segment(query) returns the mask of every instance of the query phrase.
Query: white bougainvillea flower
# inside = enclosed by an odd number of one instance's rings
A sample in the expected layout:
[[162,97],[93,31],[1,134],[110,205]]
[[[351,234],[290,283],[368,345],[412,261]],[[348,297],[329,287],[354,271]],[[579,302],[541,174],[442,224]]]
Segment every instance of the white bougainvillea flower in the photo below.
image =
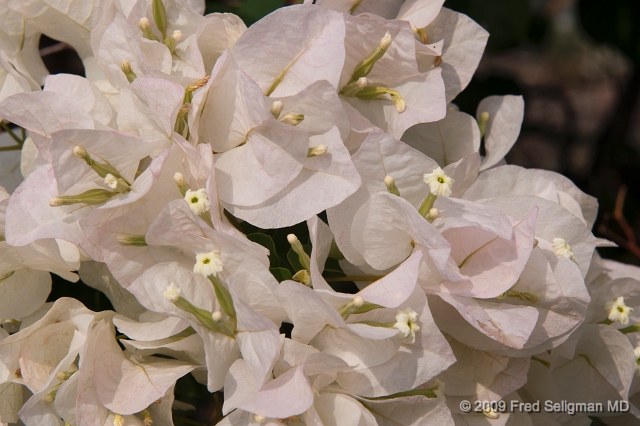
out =
[[534,195],[559,204],[586,223],[590,230],[597,215],[598,204],[595,198],[586,194],[579,189],[567,178],[557,173],[551,171],[532,169],[527,169],[513,165],[504,165],[485,170],[464,194],[463,198],[473,201],[505,195]]
[[477,123],[474,118],[449,106],[446,117],[439,121],[415,125],[407,130],[402,137],[403,141],[433,159],[442,167],[454,163],[467,156],[479,151],[480,145],[480,133]]
[[244,360],[238,360],[231,367],[225,383],[225,402],[223,408],[223,414],[236,409],[253,413],[256,417],[282,419],[299,416],[313,406],[317,394],[324,387],[335,379],[336,372],[349,369],[348,364],[339,358],[319,351],[311,347],[289,339],[283,339],[278,359],[275,363],[272,374],[273,378],[262,385],[251,373]]
[[86,360],[94,363],[94,385],[98,399],[105,407],[113,412],[123,415],[133,414],[141,411],[158,399],[163,397],[167,390],[174,385],[177,379],[190,372],[195,366],[180,361],[149,357],[126,356],[117,344],[113,328],[101,321],[92,332],[97,334],[96,339],[100,346],[100,350],[95,352],[92,360]]
[[[192,134],[198,134],[199,143],[210,143],[215,153],[222,153],[216,160],[218,191],[220,199],[226,203],[243,206],[252,206],[263,202],[279,192],[299,174],[307,156],[309,145],[309,135],[304,129],[278,121],[266,106],[262,91],[248,75],[237,69],[234,59],[227,51],[218,61],[206,86],[195,94],[189,121]],[[204,102],[215,98],[219,102]]]
[[[194,274],[174,262],[154,266],[145,272],[133,283],[128,288],[148,309],[168,315],[180,317],[188,321],[204,341],[206,363],[208,372],[208,388],[213,391],[222,387],[227,370],[241,353],[256,377],[262,377],[262,382],[270,370],[277,354],[278,344],[278,329],[271,321],[258,314],[248,305],[231,293],[237,317],[237,329],[232,331],[232,336],[213,330],[210,320],[216,322],[215,313],[222,310],[212,285],[206,278]],[[180,292],[178,298],[203,311],[189,312],[178,307],[177,302],[172,302],[163,294],[171,285],[175,286],[179,283]],[[207,311],[209,318],[198,316],[193,313]],[[170,300],[174,299],[177,292],[173,290]]]
[[193,269],[194,273],[201,275],[205,277],[212,275],[217,277],[218,273],[222,271],[223,267],[223,263],[221,259],[219,250],[214,250],[207,253],[200,253],[196,255],[196,263]]
[[583,277],[587,274],[595,247],[599,242],[581,220],[560,205],[535,196],[517,196],[503,196],[485,199],[482,203],[496,208],[513,217],[522,217],[536,205],[539,209],[538,217],[536,222],[535,239],[544,240],[551,244],[555,238],[562,238],[570,247]]
[[[247,207],[229,205],[223,202],[223,206],[235,216],[263,228],[273,228],[291,226],[339,204],[352,194],[360,187],[361,179],[346,148],[343,144],[337,126],[324,134],[309,138],[310,146],[326,146],[327,152],[322,155],[309,157],[305,161],[303,167],[298,176],[277,194],[264,202],[255,206]],[[320,198],[317,194],[324,194]]]
[[44,304],[51,288],[51,278],[49,272],[53,272],[70,281],[78,281],[77,275],[69,271],[69,266],[61,256],[59,246],[52,240],[41,240],[26,246],[20,247],[9,246],[4,240],[5,218],[5,213],[9,200],[9,194],[0,186],[0,233],[2,237],[0,241],[0,288],[2,292],[0,299],[0,317],[7,319],[17,319],[25,317],[33,313]]
[[471,348],[449,337],[448,341],[456,358],[456,362],[437,377],[443,384],[442,388],[445,396],[472,396],[477,395],[478,398],[493,398],[499,400],[526,384],[530,360],[526,358],[511,358]]
[[231,50],[240,68],[250,76],[258,85],[263,93],[268,96],[288,96],[299,92],[316,81],[327,80],[334,88],[338,88],[338,84],[345,59],[345,21],[342,14],[312,5],[299,5],[279,9],[253,25],[240,37]]
[[[373,124],[396,138],[400,138],[406,129],[418,123],[437,121],[446,115],[446,104],[444,100],[444,87],[439,69],[421,73],[415,58],[415,39],[409,23],[401,21],[387,21],[371,15],[365,18],[348,16],[346,20],[346,58],[340,81],[339,90],[344,101],[349,103]],[[358,87],[351,90],[352,78],[361,74],[361,64],[381,45],[385,48],[383,56],[374,61],[372,69],[365,73],[367,85],[363,88]]]
[[558,359],[559,365],[555,365],[551,373],[557,385],[558,396],[570,402],[584,401],[595,402],[602,402],[610,398],[618,398],[627,399],[630,386],[636,370],[636,365],[633,347],[625,336],[610,326],[598,324],[586,325],[585,330],[578,339],[574,358],[570,360],[562,360]]

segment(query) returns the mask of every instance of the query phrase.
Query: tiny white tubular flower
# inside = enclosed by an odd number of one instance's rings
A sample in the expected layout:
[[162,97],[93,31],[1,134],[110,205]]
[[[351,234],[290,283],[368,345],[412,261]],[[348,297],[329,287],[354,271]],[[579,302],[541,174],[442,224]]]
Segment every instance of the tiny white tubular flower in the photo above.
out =
[[439,211],[437,208],[431,208],[429,212],[429,216],[434,219],[438,217],[440,212]]
[[174,303],[178,301],[180,297],[181,289],[172,282],[162,293],[166,300],[172,303]]
[[423,178],[425,183],[429,185],[432,194],[438,196],[444,196],[449,197],[452,193],[452,187],[455,182],[454,179],[450,178],[439,166],[430,173],[424,174]]
[[629,316],[634,309],[629,307],[624,303],[624,297],[620,296],[614,301],[607,302],[605,305],[605,308],[608,312],[608,319],[611,321],[617,321],[624,325],[629,324]]
[[196,259],[196,264],[194,265],[193,272],[199,275],[206,277],[212,275],[217,278],[218,273],[222,271],[223,267],[223,263],[221,259],[219,250],[213,250],[212,252],[206,253],[197,254]]
[[181,41],[183,37],[183,35],[181,31],[179,30],[174,30],[171,36],[172,39],[175,40],[176,43]]
[[560,238],[553,238],[553,245],[556,250],[556,255],[567,258],[575,262],[575,257],[571,249],[570,245],[568,245],[564,239]]
[[220,322],[222,319],[222,314],[220,311],[216,311],[212,313],[212,317],[213,321],[218,322]]
[[105,184],[106,184],[111,188],[115,190],[116,189],[118,185],[118,181],[116,177],[111,174],[107,174],[104,179]]
[[295,126],[299,124],[304,120],[304,115],[302,114],[292,113],[288,113],[283,116],[284,117],[279,118],[279,121],[283,122],[283,123]]
[[142,17],[139,21],[139,27],[143,30],[150,28],[150,22],[148,18],[146,17]]
[[123,416],[119,414],[115,414],[114,417],[114,426],[123,426],[125,420]]
[[356,82],[357,87],[361,89],[366,87],[368,83],[368,82],[366,77],[360,77]]
[[400,311],[396,316],[396,323],[393,327],[399,330],[403,335],[405,339],[405,343],[411,344],[415,342],[415,336],[416,332],[420,330],[420,326],[417,323],[418,319],[418,315],[412,308],[407,308]]
[[210,204],[205,188],[201,188],[196,191],[190,190],[192,189],[187,190],[184,197],[193,213],[197,215],[200,215],[210,210]]

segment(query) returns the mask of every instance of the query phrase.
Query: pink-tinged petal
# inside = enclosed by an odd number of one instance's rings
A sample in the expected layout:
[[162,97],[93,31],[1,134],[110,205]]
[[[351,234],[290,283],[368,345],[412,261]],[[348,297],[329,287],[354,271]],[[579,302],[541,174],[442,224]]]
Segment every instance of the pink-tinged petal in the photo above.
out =
[[530,306],[520,306],[491,302],[445,294],[440,294],[439,297],[430,297],[429,299],[436,323],[441,330],[462,341],[466,341],[466,336],[472,335],[479,332],[504,345],[516,349],[522,349],[529,338],[537,322],[539,314],[538,310]]
[[266,95],[287,96],[298,92],[316,81],[326,80],[337,88],[345,57],[345,26],[342,14],[314,6],[300,5],[280,9],[251,26],[236,43],[232,50],[240,68],[256,81]]
[[187,322],[181,318],[156,314],[152,312],[148,312],[148,314],[155,314],[153,319],[144,318],[152,315],[141,315],[140,322],[132,320],[124,316],[116,315],[113,319],[114,324],[120,332],[137,341],[149,341],[163,339],[177,334],[183,331],[189,326]]
[[144,409],[158,399],[163,397],[167,389],[174,385],[177,379],[192,371],[195,366],[174,360],[148,358],[133,362],[125,357],[115,338],[112,328],[100,322],[92,332],[97,334],[101,341],[100,350],[92,361],[94,365],[94,383],[98,398],[105,407],[114,412],[124,415],[134,414]]
[[452,197],[461,198],[478,177],[479,170],[481,163],[481,159],[479,153],[476,152],[463,158],[456,162],[448,165],[443,169],[445,173],[455,181],[453,188]]
[[284,188],[272,197],[260,204],[248,207],[236,206],[223,202],[224,207],[235,216],[261,228],[277,228],[291,226],[338,204],[351,195],[361,186],[361,179],[341,138],[336,126],[324,135],[310,137],[310,146],[326,145],[328,149],[326,154],[305,159],[303,167],[299,174]]
[[457,292],[455,288],[457,283],[445,284],[449,292],[468,297],[490,298],[496,297],[505,292],[513,286],[519,278],[528,260],[534,245],[534,235],[538,211],[536,207],[522,220],[511,219],[514,234],[508,239],[499,237],[494,234],[475,227],[450,228],[443,231],[443,235],[452,245],[451,255],[461,273],[468,277],[473,287],[461,289]]

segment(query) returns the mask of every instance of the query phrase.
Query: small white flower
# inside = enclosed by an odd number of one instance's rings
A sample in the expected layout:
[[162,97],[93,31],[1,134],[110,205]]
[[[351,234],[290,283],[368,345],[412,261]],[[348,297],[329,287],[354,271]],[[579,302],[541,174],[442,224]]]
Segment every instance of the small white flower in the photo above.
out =
[[455,182],[454,179],[450,178],[439,166],[431,172],[423,175],[424,182],[428,184],[430,188],[431,193],[437,196],[450,196],[452,193],[452,187]]
[[194,265],[193,272],[199,275],[206,277],[212,275],[217,278],[218,273],[222,271],[223,267],[223,263],[220,257],[220,253],[217,249],[212,251],[213,252],[197,254],[196,259],[196,264]]
[[624,297],[620,296],[614,301],[605,303],[605,308],[608,312],[608,319],[612,321],[617,321],[624,325],[629,324],[629,316],[634,309],[625,305],[624,301]]
[[115,414],[114,417],[114,426],[123,426],[125,420],[123,416],[119,414]]
[[388,49],[392,42],[392,38],[389,32],[388,31],[384,34],[386,35],[381,39],[379,46],[383,49],[385,50]]
[[205,189],[201,188],[196,191],[191,190],[187,190],[184,198],[195,215],[200,215],[210,210],[210,203]]
[[181,289],[172,282],[169,286],[168,285],[162,294],[169,302],[174,303],[178,301],[180,297],[181,291]]
[[396,316],[396,323],[394,326],[394,328],[398,329],[403,335],[405,339],[405,343],[415,343],[415,333],[420,330],[420,328],[417,323],[418,317],[417,313],[411,308],[407,308],[400,311]]
[[111,174],[107,174],[104,179],[104,183],[108,185],[110,188],[115,190],[118,186],[118,181],[116,177],[115,177]]
[[220,311],[216,311],[212,313],[212,317],[213,321],[218,322],[222,320],[222,314]]
[[568,245],[564,239],[560,238],[553,238],[553,245],[556,250],[556,255],[567,258],[575,262],[575,257],[571,249],[570,245]]
[[255,422],[261,424],[259,423],[264,423],[266,419],[264,416],[259,415],[255,414],[254,416],[254,420]]

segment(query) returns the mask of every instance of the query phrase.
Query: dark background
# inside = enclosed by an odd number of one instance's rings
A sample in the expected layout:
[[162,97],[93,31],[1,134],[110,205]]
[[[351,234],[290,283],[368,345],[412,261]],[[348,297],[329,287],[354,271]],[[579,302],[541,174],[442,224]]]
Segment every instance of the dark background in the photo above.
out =
[[[526,167],[552,170],[568,176],[585,192],[598,198],[601,210],[593,232],[598,236],[614,240],[621,248],[599,249],[603,256],[640,266],[640,249],[636,244],[640,223],[640,5],[637,0],[446,0],[445,7],[467,14],[489,31],[490,37],[485,55],[470,85],[454,102],[463,110],[473,115],[480,100],[489,95],[515,94],[524,96],[526,107],[524,123],[519,139],[507,157],[508,162]],[[197,412],[176,412],[176,425],[208,425],[219,419],[222,397],[220,393],[211,395],[189,375],[178,382],[176,398],[200,407]],[[249,25],[275,9],[296,1],[270,0],[208,0],[207,12],[229,12],[237,14]],[[50,71],[83,74],[82,64],[76,54],[66,46],[44,37],[41,42],[43,58]],[[64,296],[76,297],[93,310],[110,309],[111,305],[104,295],[87,287],[65,282],[55,277],[51,300]],[[273,236],[277,246],[286,245],[285,234]],[[305,229],[301,228],[295,230],[303,242]]]

